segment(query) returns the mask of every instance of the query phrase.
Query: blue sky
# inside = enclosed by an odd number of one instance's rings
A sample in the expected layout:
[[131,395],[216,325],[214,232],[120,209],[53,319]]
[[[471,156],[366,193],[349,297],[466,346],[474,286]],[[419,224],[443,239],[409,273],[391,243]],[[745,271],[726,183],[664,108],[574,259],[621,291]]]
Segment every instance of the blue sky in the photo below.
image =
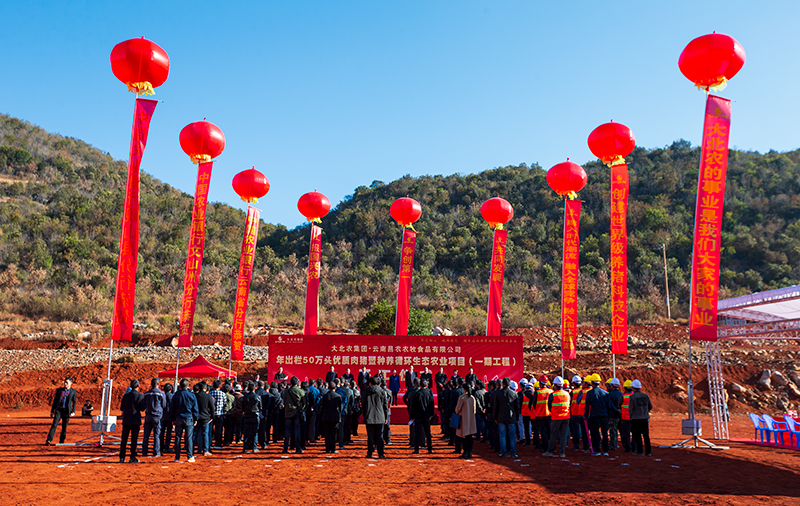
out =
[[134,96],[110,73],[109,54],[116,42],[143,35],[161,45],[171,57],[170,79],[157,92],[158,105],[141,169],[192,195],[197,171],[180,149],[177,136],[183,126],[206,117],[225,132],[228,146],[215,165],[209,199],[245,207],[230,187],[233,175],[254,165],[271,180],[272,190],[259,204],[263,220],[293,227],[304,221],[295,205],[301,194],[318,188],[336,204],[357,187],[410,175],[468,173],[524,162],[548,168],[568,157],[580,163],[593,159],[585,141],[592,128],[611,119],[630,125],[641,147],[663,147],[682,137],[697,145],[700,139],[704,96],[678,72],[677,57],[691,39],[714,30],[734,36],[747,51],[747,63],[721,95],[734,100],[731,145],[743,150],[784,151],[800,147],[796,126],[800,105],[794,88],[798,80],[800,2],[542,2],[462,1],[126,2],[4,2],[0,8],[3,29],[0,33],[0,111],[29,121],[55,133],[79,138],[121,159],[127,159]]

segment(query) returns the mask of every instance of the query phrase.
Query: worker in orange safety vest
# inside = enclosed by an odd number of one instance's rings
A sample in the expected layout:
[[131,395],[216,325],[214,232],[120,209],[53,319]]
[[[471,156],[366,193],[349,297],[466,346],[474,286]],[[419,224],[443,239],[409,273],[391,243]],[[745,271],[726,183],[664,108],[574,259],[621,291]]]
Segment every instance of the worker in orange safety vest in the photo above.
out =
[[551,418],[550,427],[550,440],[547,452],[542,456],[555,456],[556,444],[560,445],[560,457],[565,457],[565,452],[569,436],[570,411],[570,397],[569,393],[562,389],[564,383],[562,377],[558,376],[553,380],[553,390],[548,399],[548,406]]
[[623,394],[620,400],[621,420],[620,429],[622,445],[625,452],[636,452],[631,439],[631,425],[629,408],[630,406],[630,398],[633,394],[633,390],[631,387],[632,380],[626,380],[623,385]]
[[545,375],[541,375],[539,379],[540,386],[536,393],[536,402],[534,408],[533,414],[539,434],[539,446],[542,452],[546,452],[549,446],[550,428],[550,423],[551,419],[548,404],[549,395],[553,392],[549,387],[549,378]]
[[589,443],[588,432],[585,425],[584,420],[586,386],[579,375],[575,375],[572,379],[573,388],[570,411],[570,431],[573,441],[573,450],[577,451],[581,451],[580,443],[582,439],[583,442],[583,452],[589,451]]

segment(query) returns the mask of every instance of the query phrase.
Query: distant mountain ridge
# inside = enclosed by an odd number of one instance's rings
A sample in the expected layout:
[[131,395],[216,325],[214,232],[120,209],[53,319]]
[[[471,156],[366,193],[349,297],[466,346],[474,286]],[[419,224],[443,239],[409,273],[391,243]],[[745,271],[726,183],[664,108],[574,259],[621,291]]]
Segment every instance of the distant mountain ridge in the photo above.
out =
[[[389,217],[389,205],[398,197],[409,195],[422,203],[411,304],[434,312],[434,323],[462,332],[480,332],[484,322],[492,231],[479,215],[480,203],[498,194],[512,203],[516,214],[509,227],[503,319],[505,328],[556,324],[558,320],[563,203],[546,185],[544,169],[522,165],[496,168],[469,175],[406,177],[359,187],[324,219],[321,324],[349,328],[378,300],[394,301],[402,229]],[[108,321],[111,313],[127,164],[79,140],[51,134],[25,121],[0,114],[0,305],[4,311],[54,319]],[[759,153],[730,151],[722,242],[722,297],[800,283],[800,151]],[[682,140],[662,149],[637,148],[628,158],[631,181],[629,215],[629,310],[632,323],[650,322],[665,314],[661,244],[666,243],[673,315],[686,317],[699,149]],[[179,311],[192,202],[192,197],[144,173],[141,182],[141,241],[136,293],[136,318],[172,328]],[[293,228],[261,224],[247,321],[296,324],[302,321],[309,226]],[[583,201],[579,322],[606,323],[609,318],[609,171],[597,161],[585,165],[590,181],[579,196]],[[208,206],[206,248],[198,304],[198,326],[231,321],[244,212],[218,202]]]

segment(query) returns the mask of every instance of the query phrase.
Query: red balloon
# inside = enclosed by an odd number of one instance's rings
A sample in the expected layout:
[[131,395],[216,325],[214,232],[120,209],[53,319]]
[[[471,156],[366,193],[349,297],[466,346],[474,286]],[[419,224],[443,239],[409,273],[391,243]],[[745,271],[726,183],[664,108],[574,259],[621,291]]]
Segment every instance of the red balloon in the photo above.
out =
[[484,202],[481,207],[480,210],[482,217],[494,228],[500,228],[506,223],[512,219],[514,214],[513,208],[509,202],[499,197],[494,197]]
[[258,202],[257,199],[262,197],[267,194],[270,188],[270,183],[266,176],[262,173],[258,171],[253,168],[239,173],[233,178],[232,185],[235,191],[243,201],[250,203]]
[[169,74],[170,62],[168,55],[159,45],[143,37],[138,39],[132,39],[121,42],[114,47],[110,56],[112,71],[117,78],[128,86],[128,90],[138,94],[153,95],[153,89],[163,84],[167,79]]
[[302,215],[306,217],[308,221],[318,221],[330,211],[331,205],[330,201],[324,194],[314,191],[305,194],[301,196],[298,202],[298,208]]
[[696,38],[688,44],[679,57],[679,67],[682,74],[699,87],[706,89],[724,84],[740,71],[745,62],[746,57],[744,49],[733,37],[722,34],[713,33]]
[[193,163],[207,162],[221,154],[225,147],[225,137],[222,131],[216,125],[204,120],[192,123],[182,129],[179,136],[180,144],[185,153],[191,157]]
[[421,216],[422,211],[421,206],[416,200],[408,197],[396,199],[391,205],[390,210],[391,216],[400,224],[404,226],[409,226],[418,221]]
[[560,196],[569,196],[574,194],[584,188],[587,182],[587,175],[581,166],[568,160],[555,165],[549,169],[546,176],[548,185]]
[[630,128],[620,123],[614,123],[614,121],[600,125],[589,134],[588,143],[590,149],[594,155],[607,164],[624,161],[624,157],[631,153],[635,147],[635,138]]

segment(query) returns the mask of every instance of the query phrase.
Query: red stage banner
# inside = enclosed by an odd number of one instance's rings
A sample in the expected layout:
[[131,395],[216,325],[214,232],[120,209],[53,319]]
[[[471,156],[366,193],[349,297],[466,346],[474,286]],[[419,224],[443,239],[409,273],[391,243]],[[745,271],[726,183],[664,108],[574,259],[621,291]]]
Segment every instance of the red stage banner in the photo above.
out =
[[420,372],[428,366],[434,375],[442,365],[449,377],[455,371],[464,378],[471,366],[478,378],[486,380],[509,377],[517,381],[523,374],[522,336],[371,336],[349,335],[270,335],[269,340],[269,352],[268,372],[269,378],[282,366],[287,377],[296,376],[301,380],[323,378],[333,365],[340,376],[349,368],[354,376],[363,365],[374,375],[380,370],[388,377],[392,369],[403,370],[413,365],[416,371]]
[[499,336],[501,332],[501,317],[502,297],[504,273],[506,247],[507,243],[507,230],[496,229],[494,233],[493,249],[491,267],[487,316],[486,336]]
[[312,223],[311,232],[309,262],[307,284],[306,306],[305,310],[304,327],[304,334],[309,335],[313,335],[317,334],[318,319],[319,293],[321,261],[321,252],[322,228]]
[[577,359],[576,345],[577,341],[577,301],[579,270],[579,252],[580,248],[579,227],[582,201],[578,200],[565,200],[562,277],[561,331],[562,339],[562,359]]
[[246,312],[251,281],[258,231],[260,211],[252,206],[248,206],[246,222],[241,252],[239,275],[237,283],[237,290],[232,328],[231,355],[231,360],[243,360],[243,343]]
[[213,162],[199,163],[188,249],[181,315],[180,320],[178,347],[191,347],[194,318],[199,280],[201,272],[204,249],[205,227],[205,222],[208,192]]
[[625,163],[611,166],[611,296],[612,354],[627,354],[628,319],[627,314],[627,226],[626,222],[629,188],[628,167]]
[[146,145],[151,118],[157,104],[155,100],[136,98],[129,157],[127,185],[124,202],[113,313],[111,339],[121,341],[130,341],[132,337],[136,277],[139,243],[139,207],[140,165]]
[[410,301],[416,236],[416,232],[405,228],[403,236],[399,277],[395,332],[396,336],[404,336],[408,334],[408,329],[410,309]]
[[696,209],[692,266],[692,282],[690,324],[690,338],[694,340],[717,341],[717,320],[719,289],[720,243],[727,164],[731,113],[730,101],[720,97],[709,95],[706,106]]

